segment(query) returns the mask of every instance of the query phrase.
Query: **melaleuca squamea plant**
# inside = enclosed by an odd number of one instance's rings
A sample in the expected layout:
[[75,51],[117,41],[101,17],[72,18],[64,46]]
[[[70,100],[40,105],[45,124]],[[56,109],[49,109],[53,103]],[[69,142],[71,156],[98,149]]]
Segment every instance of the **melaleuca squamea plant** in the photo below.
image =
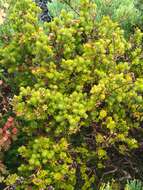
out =
[[[122,164],[118,170],[117,164],[119,155],[123,157],[130,154],[139,147],[139,142],[134,134],[134,130],[139,130],[143,119],[143,113],[142,109],[143,103],[143,84],[142,45],[142,34],[140,30],[136,31],[129,41],[124,38],[124,31],[119,27],[118,23],[113,22],[109,17],[105,17],[99,22],[96,21],[95,5],[87,0],[81,0],[79,13],[79,17],[75,18],[72,14],[62,11],[60,17],[56,18],[51,22],[39,25],[36,15],[39,14],[36,5],[29,0],[23,0],[24,6],[19,1],[16,6],[21,8],[21,12],[15,10],[11,16],[15,34],[10,42],[0,50],[1,64],[9,68],[11,73],[17,71],[17,82],[19,89],[19,93],[13,97],[13,109],[18,119],[23,121],[20,126],[27,136],[27,140],[26,144],[19,148],[19,153],[23,159],[19,171],[24,177],[34,175],[33,179],[27,182],[23,189],[27,188],[44,189],[51,186],[57,190],[64,189],[74,189],[78,182],[82,181],[79,189],[85,190],[90,188],[96,181],[104,176],[104,172],[114,167],[117,167],[115,177],[119,176]],[[80,175],[80,180],[76,178],[78,172]],[[28,79],[28,76],[35,79],[33,81]],[[17,22],[13,19],[16,14]],[[125,170],[132,176],[132,172]],[[113,157],[117,160],[113,163]]]

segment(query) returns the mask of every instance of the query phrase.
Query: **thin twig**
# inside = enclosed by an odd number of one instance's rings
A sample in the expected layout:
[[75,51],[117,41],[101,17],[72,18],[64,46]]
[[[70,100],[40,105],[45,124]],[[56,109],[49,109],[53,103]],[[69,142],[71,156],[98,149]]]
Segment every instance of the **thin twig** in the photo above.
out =
[[81,15],[75,10],[73,6],[71,6],[71,5],[67,0],[63,0],[63,2],[69,6],[79,17]]

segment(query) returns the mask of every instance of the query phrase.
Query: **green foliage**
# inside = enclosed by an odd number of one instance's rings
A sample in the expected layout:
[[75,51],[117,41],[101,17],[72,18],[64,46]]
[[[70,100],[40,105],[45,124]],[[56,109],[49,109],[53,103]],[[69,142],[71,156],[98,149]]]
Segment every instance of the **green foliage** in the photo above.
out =
[[75,9],[76,11],[79,5],[80,1],[81,0],[69,1],[70,0],[66,1],[60,0],[61,1],[56,0],[52,0],[52,2],[48,4],[48,8],[49,8],[51,14],[55,17],[58,17],[56,16],[60,15],[61,11],[64,10],[68,11],[69,12],[73,12],[71,13],[75,14]]
[[97,5],[98,9],[97,10],[97,14],[100,21],[103,15],[107,15],[111,16],[111,17],[114,21],[118,21],[124,29],[128,32],[133,29],[131,28],[139,24],[140,17],[142,13],[135,5],[135,2],[138,0],[108,0],[110,1],[104,0],[95,0],[95,2]]
[[[28,56],[32,57],[32,53],[34,46],[32,49],[33,44],[35,40],[35,32],[38,28],[38,23],[39,25],[37,14],[41,11],[37,8],[35,3],[30,3],[29,1],[25,1],[19,2],[17,0],[17,2],[10,12],[9,20],[8,18],[5,26],[9,27],[10,32],[7,33],[8,35],[6,39],[6,42],[2,44],[4,45],[10,43],[11,45],[7,48],[6,52],[4,51],[1,52],[1,56],[0,57],[1,61],[1,65],[7,65],[8,72],[14,74],[15,79],[14,84],[17,83],[21,82],[23,86],[26,83],[28,83],[33,80],[29,72],[28,72],[30,64],[30,62],[28,67],[28,65],[23,63],[23,61],[27,63],[28,57],[26,56]],[[11,64],[12,62],[12,67],[10,66],[9,68],[9,64]],[[26,72],[23,73],[23,68]],[[22,35],[25,33],[27,35]],[[18,10],[22,10],[21,12]],[[17,20],[14,18],[18,18]],[[22,79],[25,78],[25,80]],[[32,32],[32,37],[31,35]]]
[[126,186],[125,189],[126,190],[143,190],[143,185],[141,181],[137,180],[131,180],[133,181],[128,181]]
[[23,158],[24,158],[28,161],[27,164],[28,165],[24,164],[18,169],[22,172],[26,172],[27,175],[31,173],[31,171],[35,170],[35,168],[37,172],[34,175],[32,182],[33,183],[32,188],[36,189],[35,188],[35,186],[39,189],[45,189],[49,186],[52,185],[54,188],[59,189],[68,189],[72,190],[75,184],[75,170],[72,166],[73,162],[71,157],[68,152],[68,145],[65,139],[62,139],[58,142],[57,143],[53,141],[49,138],[43,137],[38,138],[40,139],[36,139],[27,146],[29,146],[28,150],[25,146],[22,146],[19,150],[19,151]]
[[102,184],[100,188],[100,190],[112,190],[113,189],[109,182],[106,184]]
[[[87,0],[81,0],[78,12],[79,16],[75,18],[72,14],[62,11],[60,16],[49,23],[40,24],[38,20],[39,10],[37,6],[30,0],[23,0],[16,2],[10,14],[7,22],[11,23],[12,34],[5,45],[0,48],[0,64],[7,69],[10,75],[14,76],[11,81],[17,89],[16,94],[13,99],[13,109],[19,121],[19,128],[22,133],[26,134],[27,140],[23,146],[19,148],[19,153],[23,160],[16,175],[24,176],[27,180],[23,185],[17,188],[26,189],[45,189],[52,186],[55,190],[70,190],[75,189],[88,190],[97,188],[95,186],[104,175],[104,171],[108,170],[108,166],[116,167],[112,162],[112,157],[119,155],[124,157],[131,154],[133,150],[138,148],[139,143],[133,131],[139,129],[143,121],[143,78],[142,39],[143,34],[138,28],[128,42],[124,37],[124,33],[116,22],[111,21],[109,17],[103,17],[99,23],[96,20],[95,4]],[[113,174],[118,178],[118,169],[120,168],[116,168],[117,175]],[[132,175],[130,171],[123,172]],[[125,177],[123,173],[121,177]]]
[[[124,190],[143,190],[143,185],[141,181],[137,180],[131,180],[126,182],[128,183],[126,184]],[[103,184],[100,186],[100,190],[119,190],[120,188],[119,187],[115,187],[113,183],[109,183],[109,181],[107,184]]]
[[[96,3],[97,7],[96,11],[97,9],[96,19],[99,21],[101,21],[102,17],[105,16],[109,16],[113,19],[112,20],[119,22],[126,32],[126,35],[133,30],[133,27],[138,26],[142,28],[142,20],[143,16],[142,5],[142,0],[141,1],[137,0],[93,0],[94,3]],[[69,12],[73,12],[77,17],[77,13],[79,9],[80,0],[73,1],[63,0],[59,1],[57,0],[53,0],[51,4],[49,4],[49,9],[53,16],[55,16],[59,15],[62,9],[67,9],[65,10]]]

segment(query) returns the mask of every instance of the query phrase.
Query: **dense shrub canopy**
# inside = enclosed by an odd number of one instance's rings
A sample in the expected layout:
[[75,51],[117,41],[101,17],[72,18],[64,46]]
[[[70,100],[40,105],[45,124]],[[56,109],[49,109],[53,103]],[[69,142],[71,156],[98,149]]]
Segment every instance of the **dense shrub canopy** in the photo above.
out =
[[21,133],[26,134],[27,138],[24,145],[19,148],[19,153],[23,158],[21,165],[18,169],[17,174],[24,177],[26,181],[16,189],[45,189],[49,188],[57,190],[63,189],[67,190],[78,189],[86,190],[91,189],[95,189],[97,184],[104,180],[104,171],[116,170],[111,176],[118,179],[128,177],[126,176],[134,177],[139,174],[118,167],[113,159],[115,156],[123,157],[131,155],[132,151],[140,146],[140,141],[134,134],[134,130],[140,130],[143,120],[143,71],[142,38],[143,35],[138,28],[128,42],[124,37],[124,33],[116,22],[111,21],[109,17],[103,17],[100,23],[96,21],[95,5],[87,0],[81,0],[78,19],[63,10],[59,18],[54,18],[52,22],[41,24],[38,19],[40,9],[30,0],[23,0],[17,1],[9,17],[8,21],[13,32],[5,44],[0,50],[0,64],[7,69],[10,74],[12,82],[16,88],[16,94],[13,99],[12,103],[14,112],[19,122],[19,129]]

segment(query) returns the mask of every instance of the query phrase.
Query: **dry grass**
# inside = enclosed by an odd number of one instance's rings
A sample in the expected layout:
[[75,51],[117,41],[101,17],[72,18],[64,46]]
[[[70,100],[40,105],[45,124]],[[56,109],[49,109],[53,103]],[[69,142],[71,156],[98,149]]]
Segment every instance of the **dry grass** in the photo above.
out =
[[7,8],[8,10],[9,4],[5,2],[5,3],[2,4],[2,8],[0,5],[0,25],[3,24],[4,20],[6,16],[6,13],[5,12]]
[[3,24],[6,14],[5,15],[4,9],[0,9],[0,24]]

